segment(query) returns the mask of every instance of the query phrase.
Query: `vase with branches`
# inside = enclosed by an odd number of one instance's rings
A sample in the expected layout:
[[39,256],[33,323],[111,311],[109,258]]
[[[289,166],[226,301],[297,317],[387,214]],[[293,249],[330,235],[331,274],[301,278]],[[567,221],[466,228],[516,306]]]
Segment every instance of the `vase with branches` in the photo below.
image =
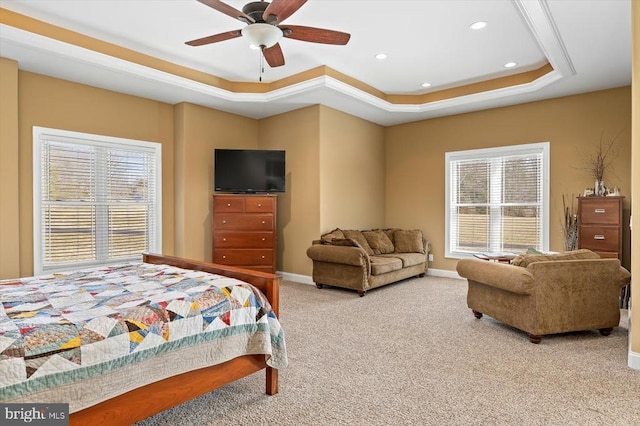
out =
[[567,251],[575,250],[577,248],[578,226],[578,222],[577,215],[574,209],[574,195],[572,194],[570,199],[572,204],[568,205],[567,204],[564,193],[562,197],[563,203],[564,221],[563,226],[564,246],[564,250]]
[[616,155],[616,151],[615,146],[618,136],[617,136],[608,142],[604,142],[602,134],[601,135],[599,143],[595,151],[586,159],[586,163],[584,170],[590,173],[595,180],[594,195],[598,196],[602,196],[606,195],[606,188],[604,184],[604,179],[605,171],[608,170],[615,159]]

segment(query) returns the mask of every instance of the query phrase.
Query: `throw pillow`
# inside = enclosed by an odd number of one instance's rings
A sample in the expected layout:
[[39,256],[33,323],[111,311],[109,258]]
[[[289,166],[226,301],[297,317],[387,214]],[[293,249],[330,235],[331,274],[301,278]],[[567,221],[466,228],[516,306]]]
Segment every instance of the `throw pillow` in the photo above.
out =
[[425,253],[423,242],[423,238],[422,231],[418,230],[396,230],[394,233],[395,251],[399,253]]
[[366,239],[360,230],[343,230],[344,237],[350,239],[357,241],[367,254],[372,255],[374,254]]
[[392,253],[394,250],[394,246],[392,242],[388,237],[386,233],[381,230],[373,230],[369,231],[363,231],[362,233],[366,239],[375,255]]
[[600,259],[599,255],[587,249],[580,249],[578,250],[570,251],[552,254],[540,255],[519,255],[511,261],[511,264],[517,266],[526,267],[530,264],[535,262],[546,261],[580,260],[581,259]]
[[335,238],[333,239],[332,239],[330,244],[332,245],[339,246],[346,246],[357,247],[362,248],[358,242],[350,238],[346,238],[338,239],[340,238]]
[[400,229],[394,228],[386,228],[388,229],[384,229],[383,231],[394,245],[395,245],[394,238],[394,232]]
[[325,244],[331,244],[332,239],[344,239],[345,237],[342,231],[338,228],[335,229],[328,233],[323,234],[320,239]]

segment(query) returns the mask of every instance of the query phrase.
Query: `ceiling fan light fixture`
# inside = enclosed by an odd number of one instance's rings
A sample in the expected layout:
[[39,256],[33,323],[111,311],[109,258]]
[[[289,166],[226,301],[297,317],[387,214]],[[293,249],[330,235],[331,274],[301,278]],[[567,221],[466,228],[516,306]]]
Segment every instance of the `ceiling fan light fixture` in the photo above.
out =
[[243,37],[245,37],[251,46],[252,45],[267,48],[271,47],[277,43],[283,36],[283,32],[276,26],[264,23],[253,23],[243,28],[241,32]]

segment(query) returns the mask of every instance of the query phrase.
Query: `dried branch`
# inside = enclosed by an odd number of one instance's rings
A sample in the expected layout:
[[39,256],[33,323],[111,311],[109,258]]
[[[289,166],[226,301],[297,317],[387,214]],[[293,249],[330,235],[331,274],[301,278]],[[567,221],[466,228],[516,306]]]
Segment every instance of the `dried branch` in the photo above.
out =
[[563,230],[564,240],[564,250],[567,251],[575,250],[577,248],[578,222],[577,215],[574,209],[574,204],[575,196],[571,194],[571,205],[567,207],[567,205],[564,193],[562,196],[564,216]]
[[601,134],[600,140],[596,150],[586,161],[586,166],[581,170],[583,170],[589,173],[598,181],[603,181],[605,171],[609,169],[611,165],[617,156],[616,145],[617,140],[620,133],[617,136],[607,143],[603,142],[603,135]]

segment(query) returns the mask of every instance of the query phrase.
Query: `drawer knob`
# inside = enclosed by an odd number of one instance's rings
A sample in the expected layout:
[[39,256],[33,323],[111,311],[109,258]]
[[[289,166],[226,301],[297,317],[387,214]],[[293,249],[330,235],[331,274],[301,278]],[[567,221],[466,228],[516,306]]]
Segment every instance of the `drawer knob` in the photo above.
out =
[[260,203],[259,202],[257,206],[259,207],[262,207],[262,204]]
[[262,241],[265,241],[267,239],[264,237],[262,237]]
[[221,239],[225,242],[227,241],[226,238]]
[[262,223],[263,224],[267,223],[263,220]]
[[596,240],[605,240],[605,236],[603,235],[597,234],[596,236],[595,234],[593,238]]
[[596,213],[601,214],[605,213],[605,209],[601,208],[598,208],[593,211]]
[[226,255],[223,255],[222,258],[225,259],[226,259]]
[[226,224],[226,220],[223,220],[222,223],[225,224]]
[[227,207],[231,207],[231,203],[229,203],[228,202]]
[[261,255],[262,259],[266,259],[265,258],[264,254],[262,257]]

